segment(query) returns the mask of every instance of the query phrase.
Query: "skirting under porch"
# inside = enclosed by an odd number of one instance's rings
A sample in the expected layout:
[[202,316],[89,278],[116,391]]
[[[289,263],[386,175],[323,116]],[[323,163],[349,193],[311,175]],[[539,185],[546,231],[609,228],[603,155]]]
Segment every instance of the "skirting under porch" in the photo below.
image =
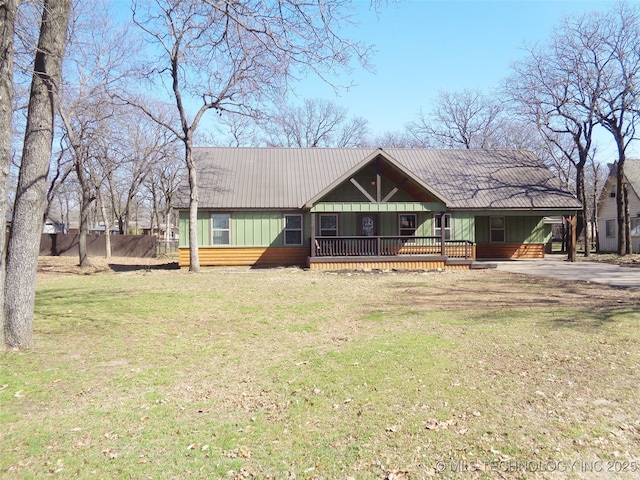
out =
[[394,257],[358,257],[322,258],[309,258],[309,269],[314,270],[334,271],[343,270],[363,270],[367,271],[374,270],[386,271],[399,270],[466,270],[472,268],[473,261],[469,260],[454,259],[450,259],[440,256],[414,256],[410,258]]

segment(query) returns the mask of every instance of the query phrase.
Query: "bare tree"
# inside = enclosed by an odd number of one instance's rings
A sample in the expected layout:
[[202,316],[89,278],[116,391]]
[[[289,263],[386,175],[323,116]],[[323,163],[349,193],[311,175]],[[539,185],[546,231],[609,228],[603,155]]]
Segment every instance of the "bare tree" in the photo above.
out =
[[[17,0],[5,0],[0,2],[0,220],[3,224],[0,228],[0,320],[5,317],[1,313],[4,309],[4,291],[1,287],[4,285],[5,273],[5,260],[6,230],[4,226],[9,208],[8,201],[9,173],[12,156],[12,138],[13,132],[12,119],[14,94],[13,81],[14,57],[14,40],[15,18],[17,11]],[[4,321],[0,321],[0,349],[4,349]]]
[[117,28],[109,21],[108,4],[101,2],[76,2],[72,37],[65,62],[65,77],[58,109],[66,133],[65,137],[74,162],[74,168],[81,190],[79,233],[79,263],[82,268],[90,265],[87,249],[87,238],[90,206],[97,196],[96,185],[97,178],[92,171],[96,163],[92,161],[98,153],[100,143],[108,129],[107,124],[116,114],[116,108],[107,92],[111,85],[122,80],[127,74],[126,68],[130,57],[135,51],[131,44],[127,25]]
[[110,157],[110,145],[109,141],[111,138],[108,134],[98,139],[94,148],[96,155],[91,158],[87,165],[87,172],[93,188],[104,227],[105,243],[105,258],[111,258],[111,225],[112,217],[109,213],[108,208],[108,198],[104,191],[105,177],[103,165],[109,164],[108,160]]
[[623,3],[618,3],[608,13],[589,16],[569,25],[585,50],[584,68],[596,73],[594,87],[599,92],[595,112],[598,121],[614,138],[618,151],[617,170],[618,255],[631,253],[630,217],[627,185],[624,168],[628,148],[636,139],[636,128],[640,115],[640,100],[637,89],[640,72],[640,8]]
[[52,162],[48,183],[45,213],[44,215],[45,219],[50,212],[53,205],[59,192],[73,171],[73,160],[68,153],[63,141],[61,140],[59,148],[55,154],[55,158]]
[[[553,146],[569,164],[575,172],[575,192],[583,207],[577,219],[577,235],[583,233],[588,217],[588,205],[585,186],[585,167],[592,154],[593,134],[596,123],[595,112],[598,92],[592,86],[592,81],[588,77],[591,73],[583,68],[584,51],[576,41],[575,36],[566,22],[554,35],[548,46],[529,49],[527,58],[513,64],[514,73],[505,83],[505,90],[514,104],[517,113],[537,127],[547,143]],[[589,256],[590,249],[585,247],[585,256]]]
[[112,122],[112,133],[110,145],[103,148],[102,166],[109,191],[109,196],[113,213],[118,222],[118,227],[121,234],[128,234],[132,215],[132,205],[146,179],[153,170],[155,163],[162,160],[166,155],[167,145],[174,141],[174,135],[142,113],[140,109],[121,108],[119,117]]
[[165,229],[164,239],[166,243],[172,239],[172,227],[173,223],[172,219],[173,203],[174,196],[180,182],[183,165],[175,142],[167,142],[164,147],[162,153],[153,164],[144,185],[151,199],[152,205],[152,227],[154,217],[156,220],[159,231],[164,223]]
[[332,101],[323,99],[306,99],[301,105],[295,106],[285,105],[261,122],[267,137],[267,144],[275,146],[296,147],[356,147],[361,145],[368,131],[367,122],[363,117],[348,117],[348,110]]
[[35,59],[24,144],[14,207],[12,227],[8,242],[5,285],[4,326],[6,345],[11,348],[24,348],[33,346],[33,321],[37,264],[40,237],[42,229],[46,195],[46,184],[51,156],[54,126],[55,99],[60,81],[62,64],[70,12],[71,0],[44,0],[38,47]]
[[[168,85],[180,118],[180,128],[165,123],[151,110],[143,109],[149,116],[170,130],[183,143],[190,190],[189,239],[191,271],[200,271],[197,235],[198,190],[196,167],[193,157],[193,136],[205,113],[210,110],[225,111],[256,117],[262,101],[280,95],[294,74],[310,70],[320,75],[333,74],[349,67],[353,56],[366,63],[368,49],[341,38],[340,29],[350,20],[346,12],[349,0],[335,0],[315,3],[304,0],[246,0],[235,2],[222,2],[214,0],[156,0],[148,2],[133,2],[133,21],[145,32],[153,44],[152,55],[155,59],[141,75],[153,85]],[[129,97],[130,103],[137,103]]]
[[590,222],[589,236],[594,244],[596,253],[600,251],[598,225],[599,214],[597,206],[607,176],[606,169],[601,163],[596,162],[592,156],[587,163],[585,174],[585,181],[586,195],[588,206],[588,222]]
[[496,136],[501,118],[502,110],[501,104],[479,91],[464,90],[460,92],[440,92],[434,102],[433,109],[428,115],[420,110],[418,120],[408,124],[407,129],[412,136],[416,145],[424,147],[465,148],[496,148],[500,142]]
[[376,135],[371,138],[367,138],[363,143],[362,146],[373,148],[410,148],[419,147],[422,145],[416,145],[412,136],[405,131],[387,131],[380,134]]
[[258,127],[255,119],[247,116],[231,113],[227,113],[218,117],[218,122],[215,127],[215,131],[201,134],[197,136],[196,141],[204,145],[239,147],[253,147],[258,146],[262,143],[259,137]]

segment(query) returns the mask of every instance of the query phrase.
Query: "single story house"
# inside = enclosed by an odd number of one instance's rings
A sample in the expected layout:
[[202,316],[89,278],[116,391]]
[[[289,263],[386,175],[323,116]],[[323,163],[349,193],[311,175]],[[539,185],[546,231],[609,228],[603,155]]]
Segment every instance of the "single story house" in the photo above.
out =
[[[598,202],[598,234],[600,252],[616,252],[618,245],[617,196],[617,164],[609,164],[609,175],[605,183]],[[624,165],[624,171],[627,184],[630,220],[632,252],[636,253],[640,251],[640,159],[626,159]]]
[[[527,151],[481,150],[278,148],[195,148],[194,157],[198,171],[198,241],[201,266],[240,265],[267,266],[301,265],[314,269],[384,269],[470,268],[475,259],[541,258],[551,233],[543,218],[550,216],[575,215],[581,204],[542,163],[536,156]],[[189,266],[189,191],[186,177],[177,194],[180,234],[179,265]]]

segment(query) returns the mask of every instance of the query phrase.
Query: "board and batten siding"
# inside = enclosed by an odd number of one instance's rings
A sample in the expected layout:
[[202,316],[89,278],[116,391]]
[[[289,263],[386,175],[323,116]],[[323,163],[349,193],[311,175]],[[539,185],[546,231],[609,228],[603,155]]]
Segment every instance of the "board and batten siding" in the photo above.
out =
[[[505,243],[524,244],[544,244],[548,239],[549,232],[545,230],[543,216],[515,216],[509,212],[502,213],[496,212],[494,216],[505,216]],[[477,216],[475,219],[475,234],[477,243],[490,243],[490,216]]]
[[[264,246],[284,246],[283,236],[284,216],[288,214],[297,214],[297,212],[247,211],[221,212],[231,214],[231,246],[245,247]],[[401,213],[417,214],[417,236],[433,236],[433,212],[425,211],[411,211],[411,204],[406,204],[407,211],[380,212],[379,220],[380,236],[397,236],[399,232],[398,218]],[[475,241],[474,214],[469,212],[453,212],[452,217],[452,239]],[[327,213],[337,213],[339,217],[339,236],[357,236],[357,212],[344,211],[340,212],[333,212],[327,208],[322,210]],[[199,246],[211,246],[211,211],[198,211],[198,238]],[[188,218],[188,211],[179,211],[180,247],[187,247],[189,243]],[[303,216],[303,225],[305,246],[310,238],[310,215],[306,212]]]
[[[198,245],[209,245],[211,241],[211,234],[210,213],[205,211],[198,211],[197,218]],[[179,243],[180,247],[187,247],[189,244],[189,211],[185,210],[183,211],[179,211]]]
[[[337,186],[320,200],[323,202],[354,203],[368,201],[363,194],[351,181],[352,177],[371,197],[376,198],[378,185],[376,171],[374,165],[370,164]],[[430,198],[435,201],[437,199],[432,194],[425,192],[422,198],[415,198],[401,186],[398,191],[392,197],[391,202],[406,202],[425,201]],[[396,187],[396,182],[382,175],[380,177],[381,182],[380,187],[383,198]]]
[[453,226],[452,237],[453,240],[468,240],[474,242],[476,241],[475,228],[475,214],[468,212],[452,212],[452,228]]
[[284,242],[282,237],[283,233],[284,218],[284,214],[279,212],[234,212],[232,215],[232,229],[233,245],[238,246],[282,246]]
[[[425,211],[414,211],[408,208],[406,211],[382,212],[379,213],[379,234],[382,236],[399,236],[399,215],[404,214],[415,214],[417,217],[417,223],[416,236],[433,236],[433,219],[434,213]],[[466,212],[456,212],[452,214],[452,224],[453,228],[452,239],[457,240],[464,240],[475,241],[474,214]],[[339,233],[340,236],[357,236],[357,216],[359,212],[351,212],[347,211],[337,212],[331,212],[327,209],[325,213],[334,213],[338,215]]]
[[[211,213],[231,214],[230,230],[230,246],[243,247],[251,247],[284,246],[283,234],[284,230],[284,215],[303,214],[303,236],[306,245],[310,236],[310,214],[292,211],[237,211],[233,212],[223,211],[215,212],[204,210],[198,212],[198,242],[199,247],[211,246]],[[189,231],[188,227],[189,219],[188,211],[179,211],[180,247],[189,247]],[[221,245],[217,247],[224,248],[228,246]]]

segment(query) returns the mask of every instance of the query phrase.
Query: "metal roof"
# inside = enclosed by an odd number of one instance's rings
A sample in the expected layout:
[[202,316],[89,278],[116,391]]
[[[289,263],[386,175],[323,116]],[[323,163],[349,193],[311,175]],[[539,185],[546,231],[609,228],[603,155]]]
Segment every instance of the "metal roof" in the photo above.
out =
[[[450,209],[522,209],[573,210],[581,208],[580,203],[542,163],[535,155],[528,151],[497,150],[366,149],[360,148],[337,149],[326,148],[233,148],[199,147],[194,149],[194,159],[198,169],[199,209],[300,209],[319,196],[340,184],[349,173],[357,171],[379,155],[392,166],[412,175],[412,179],[443,201]],[[186,175],[177,193],[176,208],[187,208],[190,201]]]
[[[630,188],[637,197],[640,197],[640,158],[626,158],[624,165],[624,176],[626,180],[628,188]],[[617,181],[617,162],[608,165],[609,169],[609,174],[602,188],[598,202],[599,204],[598,208],[603,208],[603,204],[609,197],[609,193],[611,189],[612,185],[616,185]]]
[[[628,183],[638,196],[640,197],[640,159],[632,158],[627,158],[624,163],[624,174],[626,179]],[[615,170],[613,173],[615,174]]]

